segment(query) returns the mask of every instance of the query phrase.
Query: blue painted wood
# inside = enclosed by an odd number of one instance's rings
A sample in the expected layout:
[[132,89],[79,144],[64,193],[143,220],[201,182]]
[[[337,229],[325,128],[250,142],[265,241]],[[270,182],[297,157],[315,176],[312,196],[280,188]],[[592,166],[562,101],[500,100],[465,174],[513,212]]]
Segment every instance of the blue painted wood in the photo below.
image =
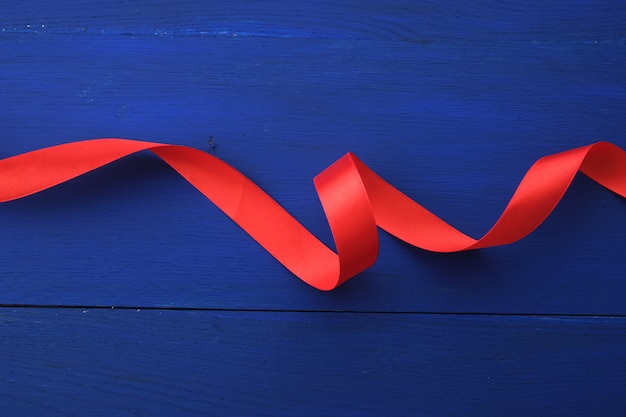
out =
[[602,39],[622,39],[626,13],[620,0],[582,0],[574,3],[564,0],[545,2],[538,0],[527,1],[522,4],[509,0],[495,2],[483,0],[467,3],[451,0],[432,2],[404,0],[381,2],[351,0],[340,2],[327,1],[299,2],[239,0],[226,2],[195,0],[178,1],[166,0],[148,4],[138,0],[121,0],[106,4],[96,0],[84,0],[78,4],[70,0],[61,0],[53,4],[34,0],[3,5],[3,14],[0,18],[0,31],[7,33],[28,33],[47,34],[70,33],[135,35],[247,36],[281,38],[387,39],[396,41],[429,42],[433,40],[454,41],[556,41],[571,40],[592,42]]
[[[78,35],[5,34],[4,51],[15,59],[2,64],[3,90],[1,123],[4,129],[2,157],[70,140],[107,136],[118,136],[178,143],[209,149],[209,137],[215,138],[217,155],[249,175],[323,240],[333,243],[311,183],[312,177],[348,150],[354,152],[397,187],[465,231],[479,237],[495,221],[525,170],[540,156],[605,138],[623,146],[624,87],[620,69],[626,64],[623,46],[615,41],[600,45],[520,43],[499,45],[415,44],[406,42],[247,38],[82,36]],[[509,247],[459,255],[434,255],[411,249],[382,235],[380,259],[376,266],[335,295],[317,294],[295,281],[293,277],[228,220],[161,163],[143,154],[32,198],[0,206],[0,226],[11,239],[2,250],[7,261],[0,263],[4,303],[222,307],[538,313],[623,313],[626,283],[623,279],[624,202],[581,177],[552,218],[527,240]]]
[[620,416],[626,408],[623,390],[626,383],[626,323],[624,318],[562,317],[513,317],[450,315],[295,313],[51,309],[5,309],[0,310],[3,336],[0,340],[0,410],[4,415],[95,416],[173,415],[274,416],[334,415],[357,416],[403,415],[561,416],[584,415]]
[[[0,206],[0,363],[0,414],[15,415],[520,415],[623,415],[625,376],[624,274],[625,202],[580,176],[553,216],[529,238],[507,247],[454,255],[431,254],[410,248],[382,233],[380,259],[373,268],[330,294],[306,288],[155,157],[142,153],[30,198]],[[625,148],[626,93],[625,7],[613,0],[565,2],[456,1],[328,2],[240,1],[83,2],[30,0],[2,6],[0,17],[0,158],[69,140],[117,136],[190,145],[212,151],[256,181],[325,242],[333,244],[310,179],[347,151],[352,151],[393,184],[464,231],[479,237],[496,219],[526,169],[540,156],[599,140],[609,140]],[[93,309],[95,305],[140,307],[128,310]],[[32,306],[86,306],[80,309],[27,307]]]

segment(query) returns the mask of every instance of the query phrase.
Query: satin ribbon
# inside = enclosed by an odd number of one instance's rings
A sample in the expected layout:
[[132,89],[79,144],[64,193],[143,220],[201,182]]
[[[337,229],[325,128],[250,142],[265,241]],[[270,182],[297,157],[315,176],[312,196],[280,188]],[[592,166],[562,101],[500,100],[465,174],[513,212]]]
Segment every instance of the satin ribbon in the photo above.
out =
[[377,226],[415,247],[438,252],[454,252],[510,244],[528,235],[548,216],[560,200],[578,171],[619,195],[626,198],[626,152],[613,144],[601,142],[543,157],[533,164],[524,177],[500,217],[491,229],[480,239],[472,238],[453,227],[387,183],[351,153],[346,154],[314,178],[314,183],[332,232],[336,247],[336,253],[320,241],[275,201],[244,175],[215,156],[191,147],[113,138],[74,142],[37,150],[0,160],[0,202],[18,199],[52,187],[131,154],[148,150],[160,157],[233,220],[291,272],[310,285],[321,290],[331,290],[374,264],[378,251]]

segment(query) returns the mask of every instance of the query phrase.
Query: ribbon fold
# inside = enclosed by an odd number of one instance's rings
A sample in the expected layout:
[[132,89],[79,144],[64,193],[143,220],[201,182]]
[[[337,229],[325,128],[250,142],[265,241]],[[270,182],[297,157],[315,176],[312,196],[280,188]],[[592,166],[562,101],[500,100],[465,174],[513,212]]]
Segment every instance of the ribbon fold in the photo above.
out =
[[482,238],[476,240],[456,229],[382,179],[351,153],[346,154],[314,178],[314,183],[332,232],[336,247],[336,252],[327,247],[259,187],[241,173],[215,156],[194,148],[182,146],[114,138],[107,138],[74,142],[41,149],[0,160],[0,202],[18,199],[52,187],[134,153],[148,150],[160,157],[218,207],[291,272],[310,285],[321,290],[330,290],[373,265],[378,255],[377,227],[416,247],[435,252],[454,252],[509,244],[522,239],[538,227],[553,210],[579,171],[620,196],[626,197],[626,152],[611,143],[601,142],[546,156],[535,162],[527,172],[498,220]]

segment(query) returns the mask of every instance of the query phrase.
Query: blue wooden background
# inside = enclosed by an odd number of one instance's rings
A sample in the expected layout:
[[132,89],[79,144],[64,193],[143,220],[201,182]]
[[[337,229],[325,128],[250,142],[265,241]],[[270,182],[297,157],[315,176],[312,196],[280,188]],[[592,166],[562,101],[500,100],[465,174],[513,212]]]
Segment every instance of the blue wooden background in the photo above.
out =
[[[626,414],[626,202],[580,175],[550,218],[531,236],[511,246],[458,254],[434,254],[414,249],[382,233],[380,259],[373,268],[328,294],[303,285],[176,174],[151,154],[138,154],[41,194],[0,206],[0,414],[8,416],[334,415],[497,416],[622,416]],[[626,149],[626,8],[620,0],[538,1],[361,1],[332,2],[159,0],[71,1],[23,0],[0,5],[0,158],[71,140],[113,136],[189,145],[210,151],[248,175],[326,243],[332,242],[311,178],[350,150],[388,181],[465,232],[478,237],[492,226],[527,168],[540,156],[605,139]]]

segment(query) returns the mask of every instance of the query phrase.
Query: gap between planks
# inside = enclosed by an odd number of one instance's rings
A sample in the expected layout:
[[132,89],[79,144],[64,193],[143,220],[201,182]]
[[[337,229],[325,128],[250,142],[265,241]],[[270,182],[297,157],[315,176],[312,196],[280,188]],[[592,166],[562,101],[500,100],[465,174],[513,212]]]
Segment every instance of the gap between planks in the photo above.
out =
[[325,309],[271,309],[249,308],[223,308],[189,307],[151,306],[114,306],[92,305],[57,305],[35,304],[0,304],[0,309],[6,308],[21,309],[77,309],[88,310],[117,310],[192,311],[221,312],[247,312],[270,313],[290,313],[347,314],[395,315],[454,316],[530,317],[591,318],[625,318],[626,314],[600,314],[544,313],[499,313],[477,312],[413,311],[356,310],[342,309],[335,310]]

